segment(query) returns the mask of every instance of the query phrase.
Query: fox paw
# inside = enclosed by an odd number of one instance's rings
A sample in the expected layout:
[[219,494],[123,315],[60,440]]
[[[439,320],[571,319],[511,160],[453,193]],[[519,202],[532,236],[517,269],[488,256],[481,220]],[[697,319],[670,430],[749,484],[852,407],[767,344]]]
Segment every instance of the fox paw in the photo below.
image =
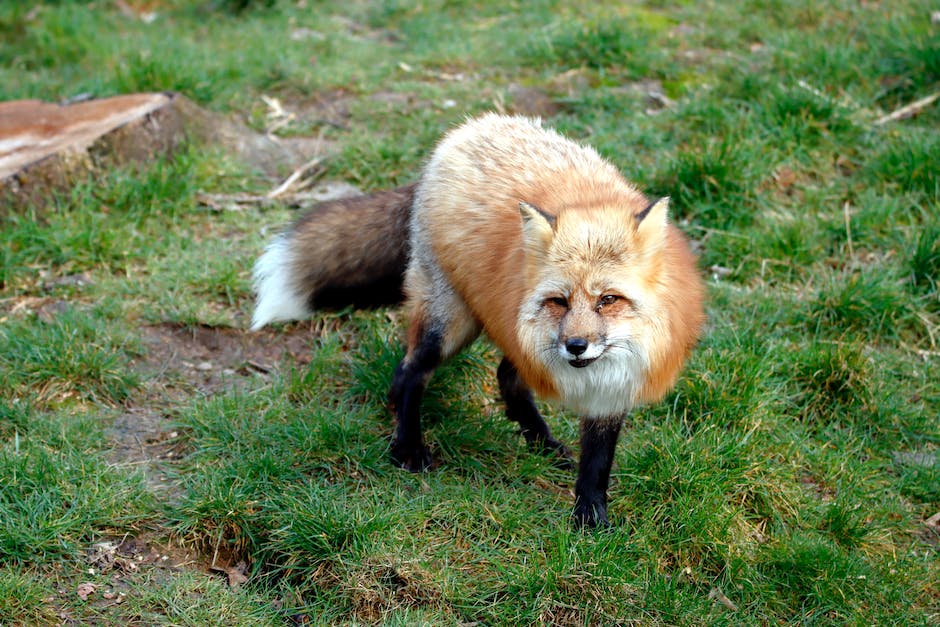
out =
[[573,513],[573,520],[576,528],[583,530],[610,528],[611,524],[607,517],[606,506],[600,503],[590,504],[577,503]]
[[413,473],[418,473],[428,470],[432,464],[432,457],[429,449],[422,444],[405,444],[393,442],[391,446],[391,458],[394,464]]

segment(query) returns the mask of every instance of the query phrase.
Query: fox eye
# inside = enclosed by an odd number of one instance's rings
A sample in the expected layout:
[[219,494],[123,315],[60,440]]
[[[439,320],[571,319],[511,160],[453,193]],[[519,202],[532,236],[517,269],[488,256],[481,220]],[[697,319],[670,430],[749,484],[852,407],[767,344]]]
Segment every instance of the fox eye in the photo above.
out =
[[599,306],[606,306],[611,305],[621,299],[621,297],[613,294],[607,294],[600,297],[599,302],[598,301]]
[[567,309],[569,306],[567,298],[561,296],[549,297],[546,302],[559,307]]

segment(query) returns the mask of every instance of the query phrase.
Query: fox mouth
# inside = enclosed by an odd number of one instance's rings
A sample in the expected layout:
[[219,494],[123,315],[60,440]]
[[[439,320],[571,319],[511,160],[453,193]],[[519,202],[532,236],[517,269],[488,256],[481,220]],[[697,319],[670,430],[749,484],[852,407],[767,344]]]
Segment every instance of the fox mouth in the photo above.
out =
[[595,357],[585,359],[579,358],[575,358],[568,361],[569,365],[576,368],[583,368],[589,365],[598,359]]

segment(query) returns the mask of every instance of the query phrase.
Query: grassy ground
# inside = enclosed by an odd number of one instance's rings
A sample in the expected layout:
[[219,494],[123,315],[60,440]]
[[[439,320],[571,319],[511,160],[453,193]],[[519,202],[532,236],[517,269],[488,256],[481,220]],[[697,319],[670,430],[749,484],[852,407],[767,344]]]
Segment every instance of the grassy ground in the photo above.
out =
[[[541,111],[552,125],[598,148],[646,191],[673,197],[674,217],[697,244],[709,283],[709,329],[675,391],[662,404],[634,412],[620,441],[612,480],[611,531],[580,534],[569,525],[573,476],[528,453],[495,402],[495,353],[482,342],[435,377],[426,405],[438,468],[421,476],[398,471],[386,460],[390,420],[382,404],[403,331],[395,312],[344,312],[254,335],[243,332],[251,307],[250,266],[272,231],[293,217],[286,207],[215,212],[197,202],[197,192],[267,191],[275,183],[211,146],[194,145],[173,161],[110,173],[34,209],[3,217],[0,239],[0,624],[349,624],[940,624],[940,451],[940,107],[930,106],[915,118],[875,125],[876,118],[940,89],[940,26],[931,23],[932,2],[780,1],[514,2],[248,2],[74,2],[0,3],[0,98],[63,99],[85,92],[103,96],[137,90],[179,90],[208,109],[241,117],[259,129],[267,124],[264,94],[298,114],[279,134],[321,136],[336,148],[321,175],[371,189],[412,181],[436,136],[469,113],[493,109]],[[565,442],[576,442],[575,421],[548,406],[548,419]],[[331,103],[342,114],[319,115]]]

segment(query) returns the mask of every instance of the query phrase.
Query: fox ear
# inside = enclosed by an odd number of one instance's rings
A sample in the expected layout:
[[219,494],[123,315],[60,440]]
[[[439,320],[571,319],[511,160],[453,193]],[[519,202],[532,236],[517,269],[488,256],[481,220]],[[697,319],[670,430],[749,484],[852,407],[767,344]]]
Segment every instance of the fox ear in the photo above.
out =
[[668,220],[668,215],[669,197],[663,197],[651,203],[642,211],[636,214],[637,228],[637,233],[644,238],[649,238],[651,242],[663,237]]
[[520,201],[519,207],[523,225],[523,241],[527,251],[545,251],[552,238],[555,224],[555,217],[524,201]]

